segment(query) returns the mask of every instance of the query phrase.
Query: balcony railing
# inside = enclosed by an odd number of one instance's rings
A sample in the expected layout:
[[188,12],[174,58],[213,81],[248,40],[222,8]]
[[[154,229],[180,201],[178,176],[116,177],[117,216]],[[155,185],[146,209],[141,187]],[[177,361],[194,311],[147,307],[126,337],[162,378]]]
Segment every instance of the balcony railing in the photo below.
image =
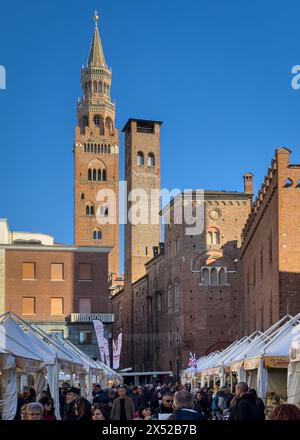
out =
[[113,323],[114,321],[114,314],[93,313],[74,313],[69,315],[66,319],[68,322],[77,323],[89,323],[93,321],[94,320],[98,320],[104,323]]

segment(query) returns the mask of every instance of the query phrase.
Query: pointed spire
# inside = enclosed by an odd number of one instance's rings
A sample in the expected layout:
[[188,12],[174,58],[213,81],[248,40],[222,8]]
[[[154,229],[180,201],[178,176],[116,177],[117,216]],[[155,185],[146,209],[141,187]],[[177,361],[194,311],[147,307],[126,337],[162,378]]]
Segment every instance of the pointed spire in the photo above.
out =
[[102,46],[100,37],[98,29],[98,21],[99,19],[97,11],[95,11],[94,16],[95,27],[91,46],[87,65],[89,67],[102,67],[107,68],[107,67]]

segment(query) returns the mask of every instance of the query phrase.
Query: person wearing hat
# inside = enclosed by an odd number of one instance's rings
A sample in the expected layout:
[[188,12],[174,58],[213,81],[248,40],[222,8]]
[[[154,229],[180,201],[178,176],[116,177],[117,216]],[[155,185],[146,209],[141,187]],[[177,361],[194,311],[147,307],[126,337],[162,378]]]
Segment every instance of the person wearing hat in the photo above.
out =
[[75,409],[75,405],[76,401],[80,398],[78,389],[74,387],[72,387],[67,390],[66,395],[66,400],[64,408],[63,420],[77,420],[77,417]]

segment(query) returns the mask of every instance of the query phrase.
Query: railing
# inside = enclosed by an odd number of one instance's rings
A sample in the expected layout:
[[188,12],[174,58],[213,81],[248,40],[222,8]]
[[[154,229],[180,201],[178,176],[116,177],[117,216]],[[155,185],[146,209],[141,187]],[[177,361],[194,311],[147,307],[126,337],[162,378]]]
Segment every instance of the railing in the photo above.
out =
[[88,314],[80,313],[73,313],[66,318],[67,321],[74,323],[84,323],[91,322],[94,320],[99,320],[104,323],[113,323],[114,321],[114,314],[91,313]]

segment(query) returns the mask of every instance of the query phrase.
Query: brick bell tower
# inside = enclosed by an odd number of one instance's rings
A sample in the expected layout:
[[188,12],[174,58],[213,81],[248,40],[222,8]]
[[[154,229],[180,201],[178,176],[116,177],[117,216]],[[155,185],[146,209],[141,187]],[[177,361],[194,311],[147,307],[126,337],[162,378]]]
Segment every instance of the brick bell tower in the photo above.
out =
[[160,197],[150,192],[153,190],[160,190],[160,129],[162,122],[158,121],[135,119],[129,119],[123,130],[125,134],[125,180],[127,183],[127,212],[135,208],[135,201],[131,202],[129,194],[137,190],[144,190],[147,196],[147,200],[143,201],[142,207],[137,209],[140,213],[142,217],[138,225],[128,221],[125,225],[125,258],[124,262],[125,270],[125,286],[132,284],[145,274],[145,264],[153,258],[153,247],[157,247],[161,238],[159,209],[160,211]]
[[[98,17],[96,11],[94,17],[95,26],[87,64],[81,71],[82,98],[78,99],[77,110],[77,126],[75,132],[74,155],[74,241],[76,246],[97,246],[113,248],[109,255],[109,274],[119,274],[119,217],[118,213],[119,197],[119,150],[118,131],[115,127],[115,105],[112,101],[110,95],[112,72],[106,63],[98,29]],[[99,190],[106,190],[111,194],[115,194],[115,200],[109,196],[99,195]]]

